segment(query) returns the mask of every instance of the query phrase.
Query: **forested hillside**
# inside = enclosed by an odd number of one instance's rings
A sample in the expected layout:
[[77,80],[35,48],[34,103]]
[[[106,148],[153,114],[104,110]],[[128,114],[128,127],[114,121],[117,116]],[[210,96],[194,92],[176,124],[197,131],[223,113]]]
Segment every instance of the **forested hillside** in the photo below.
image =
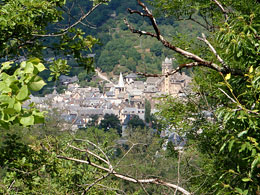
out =
[[[241,0],[193,0],[181,1],[177,0],[125,1],[102,0],[82,1],[46,0],[0,0],[0,176],[0,194],[132,194],[136,195],[151,194],[179,194],[260,195],[260,189],[260,24],[260,0],[245,1]],[[39,92],[49,82],[56,86],[61,75],[68,74],[77,75],[88,84],[93,75],[88,75],[96,66],[105,71],[123,72],[142,71],[141,75],[145,77],[158,77],[166,79],[192,68],[192,81],[180,96],[162,95],[156,92],[157,112],[151,113],[151,105],[148,100],[144,100],[144,122],[137,116],[130,118],[127,124],[121,123],[117,115],[111,113],[118,99],[112,98],[113,103],[105,105],[109,113],[99,120],[98,114],[93,114],[85,127],[73,128],[81,112],[72,113],[73,117],[69,124],[64,116],[68,110],[53,110],[49,104],[44,110],[34,102],[28,103],[33,92]],[[149,74],[159,72],[161,61],[165,56],[177,58],[172,71],[161,74]],[[123,102],[119,107],[129,105],[130,97],[120,97]],[[76,102],[69,99],[68,103],[71,109]],[[91,99],[98,100],[92,97],[83,99],[85,104]],[[117,85],[118,90],[124,90],[124,85]],[[93,103],[92,108],[93,113],[98,110]],[[55,97],[50,93],[50,102]]]
[[[134,23],[136,28],[140,28],[148,30],[151,30],[148,20],[140,20],[137,16],[131,17],[127,14],[127,8],[132,8],[137,6],[136,1],[118,0],[112,0],[108,5],[104,5],[99,8],[103,11],[99,13],[93,13],[88,19],[88,26],[82,26],[82,29],[87,33],[92,35],[100,40],[100,45],[95,46],[91,52],[95,54],[95,66],[101,68],[102,71],[107,72],[113,71],[116,74],[128,72],[138,72],[157,73],[161,72],[161,62],[167,57],[175,57],[173,52],[170,51],[155,40],[148,37],[142,37],[138,38],[131,33],[129,31],[127,27],[124,23],[124,18],[128,18]],[[185,34],[188,40],[193,40],[201,31],[201,27],[191,22],[187,24],[180,23],[175,17],[170,17],[166,19],[159,19],[158,21],[161,29],[164,34],[171,39],[178,39],[181,34]],[[83,10],[89,7],[89,1],[79,1],[80,6],[74,6],[71,12],[75,17],[79,14],[81,9]],[[67,7],[73,6],[69,1]],[[73,73],[77,75],[77,71]]]

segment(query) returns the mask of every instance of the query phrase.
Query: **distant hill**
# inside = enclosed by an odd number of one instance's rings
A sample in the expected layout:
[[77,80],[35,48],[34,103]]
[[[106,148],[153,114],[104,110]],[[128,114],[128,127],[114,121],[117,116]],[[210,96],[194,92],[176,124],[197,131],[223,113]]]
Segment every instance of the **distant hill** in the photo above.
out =
[[[121,72],[134,72],[138,71],[150,73],[157,73],[161,71],[161,62],[167,57],[174,57],[174,53],[168,49],[163,47],[157,40],[149,37],[140,37],[135,34],[132,34],[127,28],[123,21],[123,18],[127,18],[137,29],[142,29],[151,31],[153,30],[147,20],[143,20],[143,18],[136,15],[131,15],[127,12],[127,8],[140,9],[136,2],[137,1],[121,0],[113,0],[107,5],[102,5],[88,17],[89,27],[82,26],[82,27],[86,33],[90,34],[100,39],[101,45],[96,46],[93,50],[95,54],[95,66],[100,68],[103,72],[114,72],[114,74],[118,74]],[[178,35],[178,33],[183,33],[190,34],[201,30],[195,25],[185,26],[171,18],[159,18],[158,20],[162,33],[170,40]],[[91,5],[91,1],[80,0],[79,3],[81,8],[75,6],[71,13],[76,17],[83,10],[89,9]],[[67,7],[71,6],[71,2],[69,2]],[[78,74],[75,70],[73,74]],[[94,29],[90,27],[96,27]]]

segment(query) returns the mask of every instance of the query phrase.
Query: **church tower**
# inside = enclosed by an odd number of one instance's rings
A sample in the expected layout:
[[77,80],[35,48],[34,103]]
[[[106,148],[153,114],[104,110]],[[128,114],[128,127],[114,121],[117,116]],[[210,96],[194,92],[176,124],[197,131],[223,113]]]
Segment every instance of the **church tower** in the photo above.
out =
[[[163,75],[168,73],[172,71],[172,60],[171,58],[167,58],[166,56],[165,61],[162,62],[162,73]],[[170,76],[165,76],[164,79],[164,87],[163,92],[166,92],[168,95],[170,92]]]
[[162,74],[166,74],[166,73],[171,71],[172,69],[172,59],[171,58],[167,58],[166,56],[165,61],[162,62]]

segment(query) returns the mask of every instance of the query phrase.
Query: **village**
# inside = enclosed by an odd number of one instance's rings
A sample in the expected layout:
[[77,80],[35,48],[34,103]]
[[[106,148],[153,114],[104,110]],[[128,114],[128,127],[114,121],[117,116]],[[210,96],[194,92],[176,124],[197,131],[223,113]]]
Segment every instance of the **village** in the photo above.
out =
[[[156,109],[155,105],[159,102],[158,98],[168,95],[184,98],[186,96],[185,92],[191,82],[191,78],[184,73],[178,73],[178,72],[172,75],[159,77],[149,77],[144,81],[138,80],[138,75],[131,73],[125,76],[123,76],[121,72],[116,85],[110,81],[106,81],[102,94],[98,88],[90,87],[82,88],[77,83],[77,78],[75,77],[62,76],[60,80],[62,84],[67,86],[67,89],[61,94],[57,93],[56,89],[50,94],[45,95],[45,97],[37,97],[31,95],[31,99],[27,101],[27,106],[33,101],[40,110],[50,110],[55,109],[59,112],[62,119],[71,124],[73,124],[73,128],[84,128],[92,119],[94,115],[97,116],[98,123],[102,120],[105,114],[113,114],[118,117],[123,127],[130,120],[132,116],[137,115],[140,119],[144,120],[145,110],[145,100],[149,101],[151,105],[151,113],[155,113]],[[173,59],[167,57],[162,63],[162,75],[166,74],[172,70],[172,65]]]

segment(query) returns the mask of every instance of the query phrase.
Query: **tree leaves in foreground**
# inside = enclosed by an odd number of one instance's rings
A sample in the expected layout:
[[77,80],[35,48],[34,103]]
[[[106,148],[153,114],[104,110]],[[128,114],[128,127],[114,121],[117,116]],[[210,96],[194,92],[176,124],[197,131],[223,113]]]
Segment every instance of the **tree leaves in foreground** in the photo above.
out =
[[[241,1],[232,2],[228,1],[221,1],[223,7],[222,11],[218,1],[212,1],[211,5],[201,1],[197,3],[192,1],[192,6],[197,6],[198,13],[202,13],[204,8],[216,13],[215,19],[212,25],[217,25],[218,29],[213,33],[208,32],[208,42],[201,38],[199,40],[204,40],[206,49],[209,45],[217,50],[214,51],[209,48],[202,54],[198,48],[193,51],[203,57],[217,63],[222,67],[226,66],[241,71],[242,74],[224,73],[213,69],[201,68],[194,66],[193,92],[187,96],[185,101],[170,98],[165,100],[165,104],[161,106],[161,115],[162,123],[188,138],[188,144],[187,148],[192,147],[197,148],[204,157],[200,159],[202,164],[208,166],[200,166],[201,170],[201,175],[197,177],[197,181],[191,185],[195,192],[199,194],[209,193],[220,194],[258,194],[260,191],[260,157],[259,159],[260,150],[259,146],[260,140],[260,106],[259,102],[260,94],[260,80],[259,68],[260,58],[259,54],[260,50],[260,41],[259,36],[260,4],[256,1],[251,1],[246,3]],[[170,4],[169,1],[159,1],[155,0],[158,6],[163,8],[168,13],[174,14],[174,10],[189,9],[188,4],[180,3]],[[179,12],[175,13],[176,17],[186,17],[189,21],[189,15],[196,13],[195,9],[185,13]],[[215,3],[217,11],[211,7]],[[205,177],[205,181],[200,177]],[[197,189],[193,186],[199,186]],[[215,12],[220,12],[219,15]]]

